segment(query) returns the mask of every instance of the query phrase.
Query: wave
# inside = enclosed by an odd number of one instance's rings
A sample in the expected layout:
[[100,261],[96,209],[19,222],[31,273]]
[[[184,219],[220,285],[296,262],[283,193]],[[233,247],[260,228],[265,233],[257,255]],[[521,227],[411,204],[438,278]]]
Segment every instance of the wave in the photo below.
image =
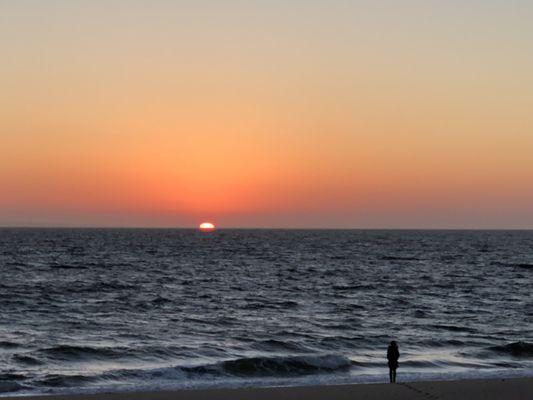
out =
[[507,263],[498,261],[491,263],[494,265],[499,265],[505,267],[511,267],[524,269],[533,270],[533,263],[523,262],[511,263]]
[[282,309],[295,308],[299,306],[299,303],[294,301],[270,301],[264,300],[246,299],[247,303],[243,305],[243,309],[249,310],[268,309]]
[[8,372],[6,373],[0,373],[0,381],[19,380],[21,380],[26,379],[25,375],[20,373],[16,373]]
[[49,387],[78,387],[90,382],[97,381],[98,377],[87,376],[83,375],[48,375],[47,377],[36,382],[39,385]]
[[517,263],[519,264],[514,264],[514,267],[519,268],[533,270],[533,264],[531,263]]
[[463,326],[449,325],[437,324],[433,324],[435,325],[429,325],[433,328],[439,330],[445,330],[453,332],[460,332],[475,333],[478,331],[475,329]]
[[45,348],[29,352],[25,352],[14,355],[12,359],[22,364],[33,365],[46,365],[47,361],[68,363],[69,362],[88,362],[114,360],[121,361],[130,360],[145,361],[149,360],[152,361],[171,360],[177,357],[187,357],[194,353],[196,349],[193,347],[183,345],[153,346],[129,347],[124,346],[120,347],[99,347],[76,345],[69,345],[63,344],[52,347]]
[[[153,368],[114,369],[95,374],[48,374],[35,380],[23,375],[0,376],[0,393],[27,390],[50,393],[67,389],[75,389],[76,391],[109,388],[117,389],[121,384],[130,387],[144,387],[148,384],[151,388],[180,387],[205,387],[205,385],[226,385],[272,384],[280,379],[286,383],[288,378],[292,384],[299,382],[316,382],[316,379],[326,379],[338,382],[354,375],[348,373],[352,369],[362,370],[363,375],[372,371],[386,371],[386,361],[370,360],[353,361],[343,356],[332,354],[323,355],[266,357],[246,357],[196,365],[182,365]],[[458,362],[454,360],[420,360],[407,358],[400,363],[400,367],[419,371],[445,371],[450,367],[459,367],[471,370],[489,369],[493,367],[506,368],[517,368],[516,364],[501,363],[493,364],[482,362]],[[501,348],[514,348],[515,342]],[[321,374],[326,374],[321,377],[316,376]]]
[[252,347],[255,349],[265,351],[281,351],[304,352],[309,352],[310,350],[306,347],[300,344],[296,343],[292,341],[286,341],[271,339],[267,340],[263,340],[253,344]]
[[344,356],[332,355],[323,355],[321,356],[299,356],[277,357],[264,357],[242,358],[224,361],[218,363],[192,367],[181,367],[182,370],[189,373],[205,373],[230,375],[242,377],[273,376],[287,376],[302,375],[343,370],[347,370],[352,366],[353,362]]
[[510,355],[514,357],[519,357],[528,358],[533,357],[533,343],[518,341],[520,342],[515,342],[499,346],[493,346],[488,349],[498,353],[506,354]]
[[[66,376],[63,384],[67,386],[77,383],[88,382],[101,379],[105,381],[112,380],[120,381],[124,379],[133,379],[139,381],[168,380],[176,382],[185,380],[189,381],[238,378],[243,379],[272,378],[295,378],[319,374],[336,374],[346,372],[353,368],[376,369],[386,369],[386,361],[353,361],[343,356],[330,354],[318,356],[257,357],[233,359],[214,363],[191,366],[180,366],[149,369],[128,369],[109,371],[97,377],[85,376]],[[403,367],[432,370],[458,366],[470,368],[487,368],[487,364],[470,362],[415,360],[406,359],[399,364]],[[59,378],[54,376],[46,379],[47,386],[54,384],[60,385]]]
[[166,367],[150,369],[124,369],[108,371],[98,375],[50,375],[38,382],[38,386],[57,387],[71,387],[98,382],[108,382],[112,381],[119,382],[142,382],[169,381],[175,384],[179,382],[193,382],[234,379],[272,378],[273,379],[290,377],[295,378],[324,373],[331,373],[348,371],[352,366],[359,365],[345,357],[336,355],[323,355],[321,356],[262,357],[241,358],[200,365]]
[[6,341],[0,341],[0,348],[7,349],[17,348],[21,346],[20,344],[14,342]]
[[42,361],[38,359],[27,354],[15,354],[12,359],[21,364],[32,366],[44,365],[45,363]]
[[53,269],[65,269],[69,270],[78,269],[86,269],[87,267],[82,265],[78,265],[60,264],[50,264],[49,267]]
[[38,353],[44,354],[49,358],[68,361],[71,360],[78,360],[86,358],[110,358],[123,357],[127,351],[126,349],[103,347],[77,346],[75,345],[59,345],[54,347],[38,350]]
[[15,381],[20,381],[26,379],[25,375],[21,374],[13,373],[0,373],[0,393],[6,393],[18,391],[27,387]]
[[431,338],[433,339],[426,339],[419,342],[419,344],[423,346],[423,350],[425,348],[431,348],[452,347],[461,347],[466,345],[467,343],[464,341],[456,339],[435,339]]
[[376,286],[372,284],[353,284],[351,285],[334,285],[333,284],[332,289],[336,291],[346,291],[365,290],[375,290]]
[[92,293],[113,292],[117,292],[130,290],[134,290],[136,289],[134,285],[127,284],[121,283],[117,281],[109,282],[96,282],[90,283],[82,281],[76,281],[60,289],[63,291],[70,293]]
[[6,393],[13,392],[21,390],[25,388],[24,386],[15,382],[7,381],[0,381],[0,393]]
[[404,256],[385,256],[381,257],[382,260],[395,261],[420,261],[420,259],[416,257]]

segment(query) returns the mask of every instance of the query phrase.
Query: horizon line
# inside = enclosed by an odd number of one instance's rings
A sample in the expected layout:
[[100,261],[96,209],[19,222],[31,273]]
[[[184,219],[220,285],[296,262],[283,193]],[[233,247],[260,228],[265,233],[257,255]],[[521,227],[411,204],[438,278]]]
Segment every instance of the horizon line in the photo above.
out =
[[[529,228],[507,228],[503,227],[495,228],[457,227],[450,227],[442,228],[436,227],[432,228],[422,227],[389,227],[391,228],[383,227],[271,227],[267,226],[249,227],[229,227],[216,227],[215,231],[226,230],[342,230],[365,231],[533,231],[533,227]],[[0,229],[94,229],[125,230],[129,229],[134,230],[199,230],[198,226],[178,226],[174,227],[164,226],[76,226],[42,226],[20,225],[0,225]]]

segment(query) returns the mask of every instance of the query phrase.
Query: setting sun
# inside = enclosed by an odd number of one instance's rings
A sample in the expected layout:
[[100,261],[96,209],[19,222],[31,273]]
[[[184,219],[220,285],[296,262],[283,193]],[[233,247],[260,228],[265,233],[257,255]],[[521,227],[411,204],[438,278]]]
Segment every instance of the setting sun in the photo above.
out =
[[215,225],[212,223],[208,222],[204,222],[200,224],[199,229],[202,231],[211,231],[215,230]]

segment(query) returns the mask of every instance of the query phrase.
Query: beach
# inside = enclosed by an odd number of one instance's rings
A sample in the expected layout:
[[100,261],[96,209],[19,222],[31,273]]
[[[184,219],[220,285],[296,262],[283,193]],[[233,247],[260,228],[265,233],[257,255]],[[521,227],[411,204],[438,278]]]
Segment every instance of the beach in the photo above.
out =
[[[424,400],[428,399],[451,400],[498,400],[502,399],[525,400],[533,399],[533,378],[516,378],[514,379],[497,379],[417,382],[390,384],[381,383],[373,384],[291,387],[255,388],[226,389],[186,390],[147,392],[104,393],[98,394],[76,395],[33,396],[23,398],[27,400],[127,400],[171,400],[175,399],[186,400],[245,400],[249,399],[262,400],[327,400],[331,399],[342,400],[364,399],[401,400]],[[17,397],[4,397],[3,400],[10,400],[21,399]]]

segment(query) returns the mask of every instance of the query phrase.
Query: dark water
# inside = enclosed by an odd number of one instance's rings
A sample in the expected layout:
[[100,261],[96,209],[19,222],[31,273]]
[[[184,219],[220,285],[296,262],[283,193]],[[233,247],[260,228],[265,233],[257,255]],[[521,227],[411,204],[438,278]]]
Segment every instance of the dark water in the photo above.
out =
[[397,339],[401,353],[399,379],[436,379],[499,376],[533,375],[533,232],[506,231],[337,231],[231,230],[205,234],[190,230],[46,230],[0,229],[0,394],[13,394],[150,389],[215,386],[276,385],[385,381],[387,376],[385,354],[388,341]]

